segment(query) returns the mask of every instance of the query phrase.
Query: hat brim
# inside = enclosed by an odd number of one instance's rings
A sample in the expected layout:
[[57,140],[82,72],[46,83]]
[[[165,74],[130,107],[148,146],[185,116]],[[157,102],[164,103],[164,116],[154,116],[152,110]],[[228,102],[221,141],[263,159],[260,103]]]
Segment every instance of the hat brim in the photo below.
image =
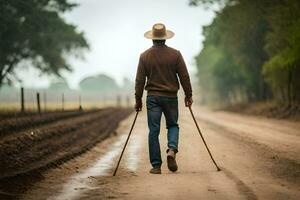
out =
[[163,40],[172,38],[175,34],[171,31],[170,30],[166,30],[166,35],[165,35],[161,37],[153,36],[153,34],[152,30],[145,32],[144,35],[145,38],[155,40]]

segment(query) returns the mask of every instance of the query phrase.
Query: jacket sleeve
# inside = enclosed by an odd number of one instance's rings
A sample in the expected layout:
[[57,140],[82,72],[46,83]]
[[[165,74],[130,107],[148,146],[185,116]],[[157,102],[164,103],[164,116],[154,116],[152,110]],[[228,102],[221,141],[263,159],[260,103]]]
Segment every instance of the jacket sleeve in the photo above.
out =
[[141,99],[143,95],[144,85],[145,87],[146,76],[145,67],[143,63],[142,56],[140,56],[137,70],[135,84],[135,96],[136,100],[141,100]]
[[186,65],[182,56],[180,52],[181,51],[178,51],[177,66],[177,72],[179,79],[184,91],[186,97],[188,98],[192,96],[192,89],[189,74]]

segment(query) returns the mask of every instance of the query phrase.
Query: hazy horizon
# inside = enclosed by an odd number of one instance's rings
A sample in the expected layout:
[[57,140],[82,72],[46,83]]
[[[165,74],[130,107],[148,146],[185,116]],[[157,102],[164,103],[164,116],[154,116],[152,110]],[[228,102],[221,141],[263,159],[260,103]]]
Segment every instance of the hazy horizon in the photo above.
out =
[[[210,24],[215,14],[212,10],[206,10],[201,7],[190,7],[187,0],[180,0],[176,1],[168,0],[148,0],[142,1],[136,0],[118,1],[80,0],[76,0],[80,5],[70,12],[64,15],[66,21],[78,26],[78,30],[83,31],[90,45],[90,51],[84,52],[85,60],[81,60],[70,58],[70,63],[73,68],[73,72],[63,74],[71,88],[76,89],[80,80],[88,76],[103,73],[114,78],[119,85],[125,77],[133,81],[135,76],[138,58],[143,51],[152,46],[152,41],[148,40],[143,37],[144,32],[149,31],[154,23],[161,22],[165,24],[167,28],[175,32],[175,37],[167,41],[167,45],[180,50],[184,57],[189,70],[192,74],[196,71],[193,62],[193,57],[199,52],[202,47],[202,26]],[[53,78],[45,76],[39,77],[37,70],[27,69],[17,70],[20,78],[22,79],[25,87],[46,87]]]

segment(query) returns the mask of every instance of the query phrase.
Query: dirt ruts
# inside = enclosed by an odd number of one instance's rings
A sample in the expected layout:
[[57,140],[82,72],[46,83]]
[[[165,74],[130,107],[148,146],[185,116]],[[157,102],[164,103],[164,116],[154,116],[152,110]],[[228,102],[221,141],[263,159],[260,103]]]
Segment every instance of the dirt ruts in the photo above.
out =
[[[33,116],[26,116],[15,119],[1,121],[2,125],[8,123],[6,128],[1,125],[1,130],[5,130],[5,136],[0,138],[0,155],[1,159],[0,166],[0,179],[25,173],[48,165],[56,162],[70,158],[77,154],[86,150],[107,136],[117,127],[119,121],[123,119],[130,114],[131,110],[127,109],[111,108],[84,112],[53,113],[42,116],[35,115]],[[9,133],[7,127],[18,127]]]
[[43,114],[21,115],[21,114],[10,118],[0,119],[0,139],[1,139],[6,136],[26,128],[32,128],[40,125],[45,124],[63,119],[65,119],[79,116],[95,112],[98,110],[90,110],[85,112],[77,111],[57,112],[41,113]]

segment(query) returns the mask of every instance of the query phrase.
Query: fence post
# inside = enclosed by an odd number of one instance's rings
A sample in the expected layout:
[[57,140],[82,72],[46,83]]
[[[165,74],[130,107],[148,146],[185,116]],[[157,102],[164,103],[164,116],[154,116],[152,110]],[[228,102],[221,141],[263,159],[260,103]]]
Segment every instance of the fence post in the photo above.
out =
[[64,111],[64,93],[62,93],[62,111]]
[[24,99],[24,89],[25,88],[21,87],[21,111],[22,113],[25,112]]
[[79,111],[82,111],[81,99],[81,95],[79,95]]
[[40,93],[38,92],[36,93],[37,103],[38,113],[40,114],[41,113],[40,100]]
[[29,96],[31,96],[32,104],[31,112],[33,112],[35,108],[35,98],[34,91],[31,91],[31,95]]

